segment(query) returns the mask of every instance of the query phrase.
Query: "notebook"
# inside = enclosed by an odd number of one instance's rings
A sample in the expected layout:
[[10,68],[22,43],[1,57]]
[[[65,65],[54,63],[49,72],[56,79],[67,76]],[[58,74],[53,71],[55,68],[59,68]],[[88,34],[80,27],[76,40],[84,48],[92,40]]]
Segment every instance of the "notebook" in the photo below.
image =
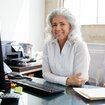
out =
[[75,91],[79,94],[87,99],[92,100],[98,100],[105,99],[105,88],[103,87],[97,87],[99,88],[95,87],[97,88],[73,88],[74,90]]

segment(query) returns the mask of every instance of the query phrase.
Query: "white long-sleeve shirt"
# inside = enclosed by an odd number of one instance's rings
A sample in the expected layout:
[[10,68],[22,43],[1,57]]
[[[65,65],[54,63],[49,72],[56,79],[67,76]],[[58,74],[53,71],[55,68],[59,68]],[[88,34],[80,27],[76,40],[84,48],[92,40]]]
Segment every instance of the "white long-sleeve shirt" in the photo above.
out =
[[79,41],[79,40],[74,43],[75,44],[71,43],[68,39],[66,42],[64,46],[63,47],[62,51],[60,53],[60,48],[57,40],[55,38],[55,40],[48,42],[45,46],[43,53],[43,61],[42,68],[43,76],[46,80],[51,82],[60,84],[65,85],[66,85],[66,81],[67,77],[69,77],[71,75],[79,73],[83,74],[80,76],[84,79],[88,80],[88,74],[90,59],[90,57],[86,43],[83,41]]

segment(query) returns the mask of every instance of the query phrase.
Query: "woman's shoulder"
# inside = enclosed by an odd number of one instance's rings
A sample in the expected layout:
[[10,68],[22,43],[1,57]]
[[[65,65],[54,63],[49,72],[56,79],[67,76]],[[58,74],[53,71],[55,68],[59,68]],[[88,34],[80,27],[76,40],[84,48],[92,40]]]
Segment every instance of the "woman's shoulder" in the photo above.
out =
[[77,40],[74,45],[75,47],[82,48],[87,48],[87,43],[85,41],[81,40]]
[[87,43],[83,40],[77,40],[75,43],[75,45],[80,46],[87,45]]
[[51,45],[57,42],[56,39],[52,39],[48,40],[45,40],[45,45]]
[[53,45],[54,41],[50,40],[48,40],[44,42],[44,49],[49,49],[50,48],[51,49]]

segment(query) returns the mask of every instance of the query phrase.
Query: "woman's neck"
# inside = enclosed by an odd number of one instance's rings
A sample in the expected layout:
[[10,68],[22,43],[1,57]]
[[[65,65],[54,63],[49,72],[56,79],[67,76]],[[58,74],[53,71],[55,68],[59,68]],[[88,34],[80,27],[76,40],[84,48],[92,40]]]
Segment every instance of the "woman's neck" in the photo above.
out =
[[58,40],[58,41],[60,48],[60,52],[61,52],[65,43],[67,39],[63,40],[65,39],[61,40]]

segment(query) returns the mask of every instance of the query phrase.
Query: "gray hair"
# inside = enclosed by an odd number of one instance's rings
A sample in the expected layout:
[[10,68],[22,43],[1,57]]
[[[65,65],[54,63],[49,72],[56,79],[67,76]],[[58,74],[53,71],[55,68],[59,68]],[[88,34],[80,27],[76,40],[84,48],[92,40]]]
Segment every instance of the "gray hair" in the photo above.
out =
[[82,39],[81,34],[80,26],[78,25],[75,18],[70,12],[70,11],[64,8],[59,8],[55,9],[49,13],[46,19],[46,22],[47,24],[45,32],[47,33],[45,34],[49,36],[47,37],[49,40],[49,37],[51,41],[52,39],[53,41],[54,37],[52,34],[51,29],[52,31],[52,27],[51,23],[53,18],[58,15],[61,15],[65,17],[70,25],[71,25],[71,31],[68,36],[68,39],[73,42],[74,42],[78,39]]

